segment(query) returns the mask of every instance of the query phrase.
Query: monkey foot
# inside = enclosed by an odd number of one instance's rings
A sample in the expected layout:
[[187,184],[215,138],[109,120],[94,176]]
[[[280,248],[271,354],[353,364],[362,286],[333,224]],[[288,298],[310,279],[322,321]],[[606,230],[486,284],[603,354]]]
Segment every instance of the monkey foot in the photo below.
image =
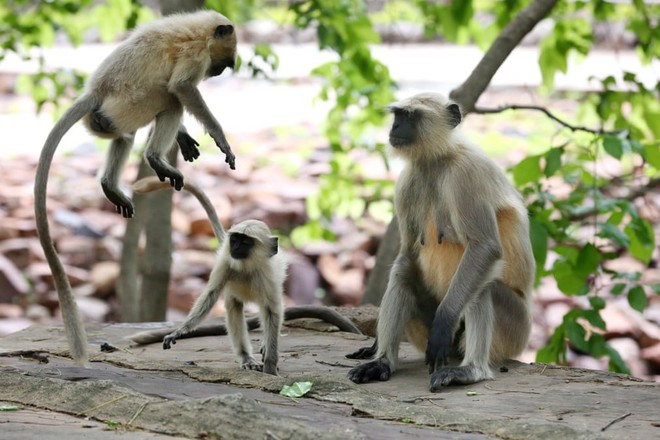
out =
[[348,378],[355,383],[364,383],[375,380],[388,381],[391,375],[391,369],[387,362],[382,359],[378,359],[364,364],[359,365],[351,369],[348,374]]
[[352,353],[345,355],[346,358],[353,359],[371,359],[376,353],[378,349],[374,346],[368,347],[363,347]]
[[147,160],[150,166],[155,172],[161,182],[165,181],[166,178],[170,180],[170,185],[178,191],[182,189],[184,185],[184,180],[183,176],[179,171],[168,164],[159,157],[155,156],[147,156]]
[[163,349],[166,350],[170,349],[172,345],[175,345],[177,340],[180,335],[176,332],[174,332],[164,337],[163,342]]
[[241,369],[245,369],[257,371],[263,371],[263,364],[262,364],[258,361],[252,357],[247,357],[243,359],[243,360],[240,364]]
[[120,214],[125,218],[132,218],[134,214],[134,208],[132,203],[130,199],[124,195],[121,191],[106,184],[102,182],[101,186],[104,193],[107,199],[116,206],[116,212]]
[[488,378],[488,375],[470,364],[465,366],[449,367],[440,368],[431,375],[430,386],[430,391],[433,392],[439,391],[444,387],[452,385],[463,385],[475,383]]

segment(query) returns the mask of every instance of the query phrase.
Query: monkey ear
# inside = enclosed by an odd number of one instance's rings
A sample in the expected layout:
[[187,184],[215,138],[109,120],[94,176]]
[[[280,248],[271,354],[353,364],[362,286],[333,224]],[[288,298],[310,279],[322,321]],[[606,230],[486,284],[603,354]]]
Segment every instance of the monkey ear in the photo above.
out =
[[215,38],[219,38],[232,34],[234,30],[233,25],[229,24],[224,24],[226,25],[220,25],[215,29],[214,36]]
[[269,256],[270,258],[278,253],[278,237],[270,237],[270,247],[271,245]]
[[461,110],[457,104],[453,103],[446,107],[448,114],[448,122],[451,128],[456,128],[462,120]]

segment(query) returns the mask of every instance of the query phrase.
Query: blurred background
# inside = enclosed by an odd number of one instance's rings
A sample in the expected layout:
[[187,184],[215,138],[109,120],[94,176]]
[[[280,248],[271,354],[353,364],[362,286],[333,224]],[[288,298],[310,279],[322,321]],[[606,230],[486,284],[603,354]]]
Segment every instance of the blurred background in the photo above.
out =
[[[38,323],[60,323],[57,295],[35,231],[33,181],[40,148],[54,123],[82,89],[85,79],[134,26],[172,12],[206,7],[219,10],[238,26],[240,68],[200,84],[202,95],[222,125],[238,160],[235,172],[228,169],[223,156],[197,122],[186,116],[188,131],[201,143],[201,157],[191,164],[178,160],[177,167],[207,192],[226,227],[250,217],[264,220],[276,231],[291,263],[285,298],[286,304],[356,305],[379,302],[396,249],[396,231],[387,230],[393,215],[393,186],[402,164],[387,159],[388,114],[383,110],[391,101],[426,90],[449,94],[468,112],[462,130],[502,166],[524,197],[530,212],[532,241],[538,268],[533,335],[521,360],[561,363],[586,368],[609,369],[659,381],[660,377],[660,278],[658,242],[660,235],[660,1],[503,0],[423,1],[348,0],[266,1],[17,0],[0,3],[0,337]],[[52,232],[86,322],[181,321],[204,287],[213,265],[217,244],[202,207],[186,192],[135,197],[137,218],[125,221],[105,198],[98,181],[108,143],[90,136],[79,123],[62,140],[50,174],[48,206]],[[148,129],[142,130],[122,179],[127,192],[141,169],[141,152]],[[224,314],[220,303],[212,313]]]

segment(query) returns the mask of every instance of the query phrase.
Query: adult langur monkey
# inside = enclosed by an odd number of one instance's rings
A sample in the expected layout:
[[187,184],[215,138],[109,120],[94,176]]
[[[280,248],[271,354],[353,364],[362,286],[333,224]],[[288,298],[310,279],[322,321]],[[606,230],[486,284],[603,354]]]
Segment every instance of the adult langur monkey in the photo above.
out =
[[[215,235],[220,244],[217,260],[205,290],[197,300],[184,323],[178,329],[162,329],[146,331],[134,335],[129,338],[140,345],[163,340],[163,349],[169,349],[178,339],[197,336],[220,335],[228,334],[241,368],[261,371],[277,376],[278,350],[278,341],[282,319],[318,318],[335,325],[342,330],[361,334],[352,322],[332,309],[316,306],[302,306],[289,308],[283,311],[283,284],[286,274],[286,260],[278,251],[278,238],[272,235],[265,223],[255,220],[247,220],[233,226],[225,233],[213,206],[202,190],[189,181],[184,188],[195,196],[205,209]],[[222,292],[224,296],[227,325],[198,325],[214,305]],[[253,357],[248,331],[258,327],[261,322],[264,338],[262,349],[263,365]],[[136,192],[145,193],[167,188],[168,184],[159,182],[155,177],[148,177],[136,182],[133,187]],[[252,318],[246,321],[243,312],[244,304],[247,300],[257,303],[260,309],[260,318]]]
[[222,15],[213,11],[202,11],[194,13],[174,15],[149,23],[137,29],[107,57],[87,82],[85,91],[55,124],[44,145],[35,176],[35,216],[40,240],[53,275],[59,298],[66,333],[72,356],[78,365],[87,365],[86,335],[73,298],[70,285],[52,242],[47,219],[46,200],[48,174],[55,151],[65,133],[81,118],[94,135],[112,139],[105,170],[101,179],[102,188],[106,196],[125,217],[133,217],[133,206],[130,200],[119,188],[119,174],[131,149],[136,130],[156,121],[145,151],[146,159],[161,180],[169,179],[172,186],[179,190],[183,185],[183,175],[165,161],[164,155],[172,147],[176,138],[186,160],[194,160],[199,154],[196,143],[180,125],[184,108],[201,122],[224,154],[231,168],[235,168],[235,158],[220,126],[209,110],[196,86],[203,79],[221,74],[227,67],[234,68],[236,53],[236,36],[232,23]]
[[[518,355],[525,348],[531,329],[531,292],[535,268],[529,235],[528,215],[521,198],[500,169],[479,148],[463,138],[456,126],[462,121],[459,107],[439,94],[423,93],[390,105],[394,120],[389,137],[395,155],[401,157],[406,164],[396,184],[395,207],[401,238],[401,247],[390,273],[388,285],[379,312],[375,345],[350,354],[349,358],[374,359],[351,369],[347,377],[357,383],[389,379],[396,367],[400,340],[404,331],[412,344],[425,355],[431,376],[430,389],[435,392],[448,385],[473,383],[493,377],[489,365]],[[462,359],[459,365],[451,365],[447,362],[456,354]]]

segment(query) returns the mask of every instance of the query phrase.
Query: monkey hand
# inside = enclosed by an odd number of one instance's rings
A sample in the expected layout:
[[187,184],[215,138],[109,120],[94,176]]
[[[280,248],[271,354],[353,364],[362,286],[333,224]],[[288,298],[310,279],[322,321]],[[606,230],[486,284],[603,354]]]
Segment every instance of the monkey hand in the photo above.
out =
[[437,313],[430,332],[426,354],[426,363],[429,367],[429,373],[432,374],[439,365],[446,365],[448,358],[452,352],[453,326],[451,320],[443,317]]
[[178,144],[183,157],[185,161],[192,162],[200,156],[200,152],[198,148],[199,144],[195,139],[190,136],[187,132],[179,131],[177,135],[176,140]]
[[263,371],[263,364],[262,364],[253,357],[251,356],[245,356],[243,360],[241,361],[240,366],[243,369],[258,371],[260,372]]
[[391,369],[388,363],[385,359],[381,358],[364,364],[359,365],[351,369],[348,374],[348,378],[355,383],[364,383],[375,380],[385,381],[389,380],[391,373]]
[[175,168],[170,165],[157,155],[147,154],[146,159],[150,166],[154,171],[161,182],[168,178],[172,187],[178,191],[182,189],[184,185],[184,179],[182,174]]
[[230,167],[233,171],[235,168],[235,156],[232,151],[226,139],[222,136],[218,138],[214,137],[216,144],[225,155],[225,162],[229,164]]

